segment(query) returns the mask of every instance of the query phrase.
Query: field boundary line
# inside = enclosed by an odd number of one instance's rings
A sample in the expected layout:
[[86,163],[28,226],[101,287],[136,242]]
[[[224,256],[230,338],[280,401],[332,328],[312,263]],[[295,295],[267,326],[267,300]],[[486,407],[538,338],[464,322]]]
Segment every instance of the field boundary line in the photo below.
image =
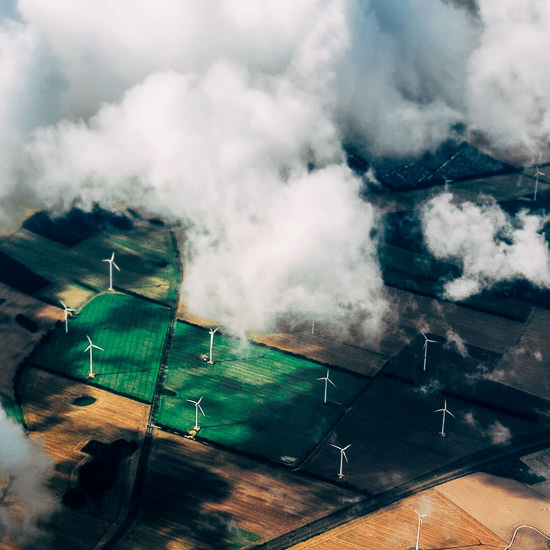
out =
[[147,467],[151,452],[153,439],[152,434],[156,406],[161,392],[169,350],[174,332],[174,326],[176,321],[180,296],[180,288],[183,278],[183,272],[178,243],[174,231],[170,230],[171,241],[174,249],[176,266],[178,271],[178,279],[175,289],[174,300],[170,310],[170,315],[165,338],[148,418],[135,476],[133,490],[127,506],[125,517],[120,519],[116,528],[108,531],[96,545],[93,550],[109,550],[115,548],[118,543],[123,540],[126,534],[135,526],[140,509],[142,496],[147,475]]
[[444,483],[481,470],[488,465],[520,457],[530,453],[550,447],[550,428],[520,438],[517,442],[495,445],[463,458],[410,481],[402,485],[338,510],[327,515],[265,542],[248,547],[258,550],[277,550],[287,548],[326,532],[357,518],[364,516],[424,490],[432,488]]

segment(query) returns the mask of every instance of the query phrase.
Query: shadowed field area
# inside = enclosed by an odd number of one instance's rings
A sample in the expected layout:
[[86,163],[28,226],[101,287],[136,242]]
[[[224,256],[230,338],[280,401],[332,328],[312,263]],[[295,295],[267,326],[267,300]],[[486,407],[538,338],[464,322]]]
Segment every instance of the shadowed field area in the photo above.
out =
[[[91,455],[84,450],[91,439],[108,444],[120,439],[140,445],[145,431],[149,407],[144,404],[34,368],[27,368],[19,380],[18,389],[21,399],[21,405],[31,437],[43,440],[45,453],[55,461],[55,474],[50,481],[50,487],[61,503],[65,494],[79,485],[79,474],[82,467],[91,461]],[[36,550],[48,548],[64,550],[88,549],[94,546],[124,511],[133,487],[137,452],[119,464],[113,486],[104,491],[87,494],[79,511],[62,505],[47,529],[52,535],[52,541],[36,541]]]
[[149,471],[146,482],[142,509],[137,524],[117,547],[121,550],[156,550],[236,549],[277,536],[354,501],[356,497],[352,492],[275,467],[270,466],[174,435],[155,430]]

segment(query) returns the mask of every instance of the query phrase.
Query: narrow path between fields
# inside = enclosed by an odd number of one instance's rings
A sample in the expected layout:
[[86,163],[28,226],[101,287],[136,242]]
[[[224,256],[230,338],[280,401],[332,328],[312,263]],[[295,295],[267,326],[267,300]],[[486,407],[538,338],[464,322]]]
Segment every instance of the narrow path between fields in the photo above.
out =
[[136,472],[133,490],[131,497],[121,511],[119,520],[102,538],[92,550],[102,550],[113,549],[135,523],[140,506],[152,445],[152,439],[153,421],[161,392],[171,344],[174,333],[174,326],[177,319],[177,314],[180,297],[180,288],[183,277],[183,272],[177,239],[173,231],[170,233],[175,256],[175,260],[178,271],[178,279],[175,291],[174,300],[171,306],[169,322],[162,352],[159,371],[155,385],[153,397],[148,418],[146,431],[143,441]]

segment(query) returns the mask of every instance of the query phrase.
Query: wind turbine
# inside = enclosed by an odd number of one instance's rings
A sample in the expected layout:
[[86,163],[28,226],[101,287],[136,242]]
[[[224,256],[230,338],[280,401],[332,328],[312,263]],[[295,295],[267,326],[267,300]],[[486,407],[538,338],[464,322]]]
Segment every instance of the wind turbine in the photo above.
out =
[[540,170],[538,166],[536,166],[535,177],[535,184],[534,199],[532,200],[536,201],[537,195],[538,186],[539,180],[539,176],[545,176],[545,174],[541,171]]
[[74,309],[68,308],[61,300],[60,303],[63,306],[64,310],[65,331],[65,333],[68,333],[68,313],[71,312],[71,313],[75,311]]
[[447,192],[448,190],[448,184],[453,182],[455,180],[447,178],[446,176],[442,176],[444,181],[444,191]]
[[429,514],[420,514],[415,510],[414,509],[415,512],[418,516],[418,527],[416,545],[415,550],[419,550],[420,533],[422,524],[423,524],[423,519]]
[[88,378],[93,378],[95,377],[95,373],[93,371],[93,349],[95,348],[104,351],[104,349],[98,346],[93,344],[89,336],[87,334],[87,338],[89,342],[89,343],[88,347],[84,350],[85,352],[89,351],[90,352],[89,363],[89,369]]
[[213,357],[213,346],[214,334],[218,331],[220,327],[215,328],[217,329],[209,329],[210,339],[210,343],[209,360],[206,362],[209,364],[214,364]]
[[423,370],[424,371],[426,371],[427,353],[428,347],[428,343],[437,343],[437,341],[429,339],[422,331],[421,333],[425,340],[423,347],[424,349]]
[[204,417],[206,415],[205,414],[200,404],[200,401],[201,403],[203,397],[201,396],[199,400],[198,401],[190,400],[192,399],[187,399],[187,401],[193,403],[195,406],[195,424],[194,428],[195,430],[199,430],[200,429],[198,423],[198,410],[200,409],[201,412]]
[[339,450],[340,452],[340,466],[338,476],[341,479],[343,476],[343,460],[345,457],[346,463],[348,463],[348,460],[346,455],[345,452],[351,445],[352,444],[348,444],[346,447],[342,448],[338,446],[331,444],[331,446]]
[[445,422],[446,414],[448,414],[452,417],[455,418],[454,414],[447,409],[447,404],[445,399],[444,404],[444,408],[440,409],[434,411],[434,413],[441,412],[443,412],[442,421],[442,426],[440,434],[443,437],[447,436],[446,435],[444,430],[445,426]]
[[105,259],[101,260],[101,261],[110,263],[109,264],[109,290],[111,291],[113,290],[112,283],[112,279],[113,279],[112,275],[113,271],[112,270],[113,266],[119,271],[121,270],[120,269],[116,263],[114,262],[115,252],[113,251],[110,259]]
[[327,402],[327,393],[328,383],[329,383],[336,388],[336,386],[329,377],[329,369],[327,369],[327,372],[325,377],[321,377],[316,379],[317,380],[322,380],[325,382],[324,385],[324,399],[323,403],[326,404]]

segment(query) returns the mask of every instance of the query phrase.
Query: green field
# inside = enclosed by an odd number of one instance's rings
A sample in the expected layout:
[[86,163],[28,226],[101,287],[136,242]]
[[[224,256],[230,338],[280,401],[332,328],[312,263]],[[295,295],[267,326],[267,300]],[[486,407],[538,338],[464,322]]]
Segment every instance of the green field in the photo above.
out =
[[0,404],[5,412],[7,417],[11,419],[20,424],[24,424],[24,419],[23,414],[19,405],[16,400],[9,396],[3,393],[0,393]]
[[89,369],[89,353],[84,351],[88,345],[87,334],[95,345],[102,347],[106,351],[94,350],[93,357],[93,369],[96,375],[92,383],[127,396],[150,402],[153,395],[169,320],[169,309],[134,297],[113,293],[107,293],[98,296],[82,309],[76,318],[69,321],[69,333],[65,334],[64,325],[57,328],[50,338],[42,345],[32,360],[35,365],[80,379],[86,379]]
[[0,240],[0,249],[13,258],[25,264],[29,269],[47,279],[54,282],[39,292],[39,296],[56,301],[60,299],[68,302],[67,294],[76,289],[79,293],[86,292],[85,302],[96,292],[106,290],[109,284],[108,265],[100,260],[110,257],[113,250],[116,254],[115,261],[122,271],[114,271],[114,285],[169,304],[173,301],[178,278],[175,254],[168,228],[141,222],[129,230],[116,230],[102,231],[73,246],[69,247],[24,229]]
[[208,354],[210,338],[208,330],[179,322],[176,328],[164,382],[164,386],[155,420],[160,425],[181,431],[187,431],[194,427],[195,407],[185,399],[197,400],[203,395],[202,405],[206,416],[199,419],[201,438],[290,465],[298,464],[320,440],[343,413],[346,407],[368,382],[362,377],[334,370],[330,376],[338,388],[329,387],[329,404],[323,404],[324,382],[315,379],[326,375],[326,367],[282,352],[256,345],[244,344],[239,340],[216,333],[214,343],[214,365],[209,365],[201,358],[201,354]]

